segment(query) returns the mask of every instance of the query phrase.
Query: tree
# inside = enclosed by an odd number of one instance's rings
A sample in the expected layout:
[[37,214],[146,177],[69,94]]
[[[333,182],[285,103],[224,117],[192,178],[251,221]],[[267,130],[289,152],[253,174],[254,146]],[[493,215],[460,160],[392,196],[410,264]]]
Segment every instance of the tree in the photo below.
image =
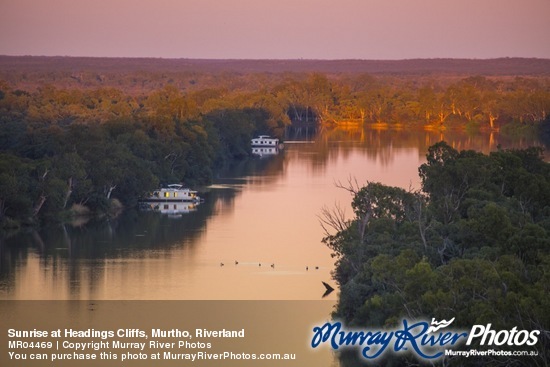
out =
[[8,217],[20,221],[26,221],[31,217],[33,200],[30,188],[33,184],[31,176],[32,172],[32,165],[30,161],[10,154],[0,153],[0,223],[4,222]]
[[[548,275],[550,271],[550,173],[550,164],[543,160],[540,149],[533,148],[495,152],[487,155],[470,151],[457,151],[445,143],[439,143],[429,148],[427,162],[419,168],[424,195],[369,182],[360,189],[357,184],[346,186],[353,197],[354,219],[344,220],[341,210],[324,210],[323,225],[334,228],[337,233],[328,233],[322,241],[333,250],[337,259],[334,277],[339,283],[341,291],[335,315],[350,325],[359,327],[394,326],[404,316],[410,319],[427,318],[448,319],[456,317],[455,325],[467,328],[475,324],[491,323],[495,329],[511,329],[518,325],[527,330],[547,330],[550,324],[548,312]],[[539,357],[505,360],[520,365],[544,365],[550,345],[550,338],[542,332],[536,347]],[[461,360],[464,365],[491,364],[491,359]],[[407,364],[409,356],[390,363]]]

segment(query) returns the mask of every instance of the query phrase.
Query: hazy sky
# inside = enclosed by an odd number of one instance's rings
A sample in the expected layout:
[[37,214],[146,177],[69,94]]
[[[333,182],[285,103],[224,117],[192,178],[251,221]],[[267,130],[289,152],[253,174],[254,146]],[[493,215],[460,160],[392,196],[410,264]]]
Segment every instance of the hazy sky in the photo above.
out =
[[550,0],[0,0],[0,55],[46,55],[187,58],[226,58],[283,59],[287,58],[330,59],[393,59],[449,57],[458,58],[529,57],[550,58]]

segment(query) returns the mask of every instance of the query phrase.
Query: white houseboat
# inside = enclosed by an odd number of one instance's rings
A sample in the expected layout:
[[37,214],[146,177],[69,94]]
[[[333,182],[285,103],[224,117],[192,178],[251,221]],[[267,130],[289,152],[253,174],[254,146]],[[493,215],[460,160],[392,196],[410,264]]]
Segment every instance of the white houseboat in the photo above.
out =
[[260,135],[260,136],[251,140],[252,154],[260,156],[260,157],[267,156],[277,155],[279,153],[279,149],[282,148],[282,143],[281,145],[278,138],[272,138],[267,135]]
[[183,188],[183,186],[179,184],[171,184],[166,187],[156,190],[148,197],[144,199],[144,201],[161,202],[200,202],[201,198],[197,195],[197,191],[190,190],[189,188]]
[[251,139],[251,143],[252,147],[271,147],[278,148],[279,146],[279,139],[277,138],[272,138],[267,135],[260,135],[259,137]]

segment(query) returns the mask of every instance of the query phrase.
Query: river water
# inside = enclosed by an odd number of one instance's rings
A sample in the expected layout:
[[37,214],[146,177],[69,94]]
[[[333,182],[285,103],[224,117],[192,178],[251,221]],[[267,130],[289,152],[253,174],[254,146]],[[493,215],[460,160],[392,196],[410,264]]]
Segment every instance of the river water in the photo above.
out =
[[[508,140],[496,133],[446,132],[349,128],[320,131],[317,135],[290,133],[280,154],[247,159],[218,174],[213,185],[203,193],[205,201],[197,206],[168,204],[168,212],[128,210],[116,218],[54,226],[37,231],[27,231],[0,238],[0,328],[52,330],[67,328],[106,330],[122,327],[149,330],[163,326],[167,329],[173,328],[246,329],[249,336],[242,344],[226,344],[216,340],[213,348],[223,352],[234,349],[255,353],[260,351],[298,354],[300,358],[287,366],[341,366],[340,360],[328,347],[320,350],[309,348],[313,325],[321,325],[328,320],[338,297],[338,289],[331,276],[335,260],[321,241],[324,233],[318,219],[323,209],[338,206],[351,216],[350,193],[336,186],[374,181],[405,188],[419,189],[418,166],[423,163],[429,146],[443,139],[457,149],[472,149],[488,153],[498,147],[525,147],[539,143],[523,139]],[[329,284],[337,290],[326,295],[322,281]],[[0,357],[0,365],[12,366],[4,352]],[[119,366],[116,360],[103,360],[100,366]],[[227,361],[224,365],[241,366],[241,361]],[[0,342],[7,344],[3,331]],[[148,361],[131,365],[150,365]],[[205,362],[205,366],[219,365]]]
[[[524,147],[539,143],[523,139],[506,139],[497,133],[440,132],[436,131],[341,128],[323,131],[307,136],[290,134],[283,150],[277,155],[246,160],[218,175],[213,185],[203,194],[205,201],[187,212],[168,214],[130,210],[117,218],[94,221],[83,225],[64,225],[9,236],[0,241],[0,298],[23,300],[87,300],[319,300],[325,292],[323,281],[337,288],[330,276],[334,261],[329,250],[320,242],[325,233],[318,222],[323,207],[342,206],[351,217],[350,194],[338,187],[336,183],[378,181],[388,185],[419,188],[418,166],[423,163],[429,146],[443,139],[457,149],[472,149],[486,153],[496,149],[499,144],[505,147]],[[333,301],[337,299],[337,290],[324,298]]]

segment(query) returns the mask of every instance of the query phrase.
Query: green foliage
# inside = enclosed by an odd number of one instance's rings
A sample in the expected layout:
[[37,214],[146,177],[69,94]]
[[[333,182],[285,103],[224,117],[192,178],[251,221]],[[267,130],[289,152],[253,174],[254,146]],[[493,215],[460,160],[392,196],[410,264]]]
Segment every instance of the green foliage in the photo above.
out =
[[[489,155],[468,151],[458,152],[443,142],[430,147],[426,163],[419,168],[423,195],[373,183],[356,190],[352,204],[356,217],[336,233],[323,239],[337,257],[337,266],[334,274],[342,289],[335,315],[353,326],[393,326],[404,317],[449,319],[456,316],[455,326],[470,327],[474,324],[492,323],[495,328],[510,329],[516,325],[529,330],[548,330],[550,322],[548,294],[550,267],[550,164],[542,160],[542,151],[537,148],[493,152]],[[550,342],[548,335],[541,333],[539,350],[544,361]],[[522,364],[540,361],[525,359]]]
[[166,87],[136,98],[112,87],[93,90],[68,90],[46,85],[31,93],[19,90],[12,91],[1,83],[3,96],[0,100],[0,166],[5,168],[0,171],[0,219],[3,223],[48,221],[57,219],[74,204],[83,205],[96,212],[108,212],[111,199],[116,199],[126,206],[135,205],[139,198],[163,183],[183,183],[189,186],[208,184],[213,176],[213,170],[231,160],[248,156],[251,137],[258,133],[270,134],[279,131],[281,116],[269,112],[278,110],[273,100],[267,107],[249,106],[241,100],[225,99],[224,94],[184,94],[175,87]]
[[540,132],[541,139],[545,145],[546,147],[550,147],[550,114],[548,114],[546,118],[541,123],[539,128]]
[[[547,77],[509,79],[474,76],[464,78],[432,77],[411,78],[406,76],[305,73],[250,73],[164,72],[152,70],[108,75],[88,71],[72,74],[61,72],[4,75],[5,81],[0,81],[0,152],[48,166],[47,174],[36,172],[29,177],[35,181],[24,195],[32,203],[31,220],[53,216],[56,210],[69,208],[73,204],[82,204],[99,209],[108,206],[110,196],[130,206],[137,197],[160,183],[183,182],[188,185],[198,185],[211,181],[214,169],[232,159],[240,159],[248,155],[250,138],[260,133],[281,137],[288,124],[337,123],[346,122],[419,124],[499,129],[504,124],[531,127],[540,122],[544,133],[550,104],[550,85]],[[447,210],[430,220],[446,225],[463,215],[464,204],[458,212],[455,205],[465,202],[472,206],[474,198],[463,196],[477,185],[488,186],[478,180],[488,168],[499,178],[504,174],[490,163],[479,172],[468,172],[469,163],[459,160],[449,165],[463,165],[462,170],[447,169],[437,178],[425,183],[426,187],[448,190],[444,195],[434,196],[434,203]],[[544,207],[536,204],[537,199],[546,202],[546,183],[538,177],[542,174],[533,172],[523,183],[511,176],[492,185],[503,185],[504,190],[525,190],[525,195],[515,195],[518,206],[535,206],[533,215],[539,215]],[[477,154],[469,152],[470,160],[478,160]],[[498,187],[488,191],[493,196],[499,193]],[[65,198],[54,205],[54,198]],[[439,159],[436,151],[432,159]]]
[[29,196],[32,188],[32,181],[31,177],[32,171],[32,162],[28,160],[20,158],[11,154],[0,153],[0,224],[9,218],[17,220],[23,220],[27,218],[32,211],[32,198]]

